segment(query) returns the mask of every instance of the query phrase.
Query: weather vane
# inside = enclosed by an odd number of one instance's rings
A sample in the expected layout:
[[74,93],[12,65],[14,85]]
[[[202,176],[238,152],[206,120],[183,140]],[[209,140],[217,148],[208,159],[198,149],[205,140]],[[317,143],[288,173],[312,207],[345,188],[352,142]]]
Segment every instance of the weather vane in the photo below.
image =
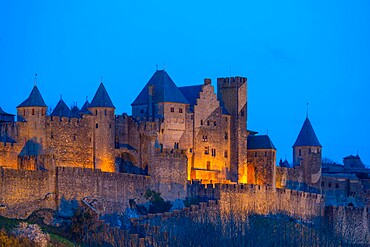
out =
[[309,104],[307,101],[306,110],[306,118],[308,118],[309,108]]
[[37,73],[35,73],[34,84],[34,86],[36,86],[37,78]]

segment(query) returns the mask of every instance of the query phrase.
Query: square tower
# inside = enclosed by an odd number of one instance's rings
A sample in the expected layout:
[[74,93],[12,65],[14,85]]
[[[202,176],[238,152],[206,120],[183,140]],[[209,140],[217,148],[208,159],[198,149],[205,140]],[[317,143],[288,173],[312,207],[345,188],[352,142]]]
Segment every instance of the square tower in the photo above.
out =
[[246,179],[247,165],[247,77],[235,77],[217,78],[217,93],[218,99],[223,107],[231,114],[230,132],[230,175],[229,179],[234,182],[246,183]]

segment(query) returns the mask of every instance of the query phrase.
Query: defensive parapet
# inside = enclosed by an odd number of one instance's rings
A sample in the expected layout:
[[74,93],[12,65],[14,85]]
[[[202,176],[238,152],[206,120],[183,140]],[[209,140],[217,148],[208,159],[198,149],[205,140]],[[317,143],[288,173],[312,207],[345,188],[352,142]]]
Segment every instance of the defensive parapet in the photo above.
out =
[[341,236],[345,243],[351,245],[368,246],[370,243],[370,217],[369,213],[370,211],[368,207],[363,207],[341,206],[326,206],[325,209],[325,218],[329,228],[330,228],[340,236]]
[[155,156],[158,157],[167,157],[182,158],[186,159],[187,158],[186,153],[186,149],[174,149],[164,148],[161,150],[160,148],[156,148],[155,152]]
[[231,114],[230,127],[230,166],[229,179],[233,182],[247,183],[247,151],[246,153],[247,147],[247,78],[243,77],[228,77],[226,78],[217,78],[217,99],[220,101],[220,105],[225,108]]
[[80,168],[58,167],[53,171],[37,171],[6,169],[0,168],[0,215],[11,217],[22,218],[26,217],[34,211],[43,208],[49,208],[56,209],[59,205],[65,201],[81,200],[86,197],[97,198],[101,201],[102,208],[100,213],[122,212],[129,204],[129,199],[135,199],[139,203],[143,203],[144,199],[143,195],[150,186],[150,177],[142,175],[104,172],[97,170]]
[[250,184],[246,185],[240,184],[223,184],[205,185],[197,183],[194,183],[188,186],[188,197],[198,197],[202,200],[206,200],[210,199],[219,201],[222,210],[226,212],[234,211],[247,213],[268,214],[275,214],[280,213],[289,215],[293,217],[302,218],[308,220],[314,217],[323,215],[324,203],[324,197],[320,194],[310,193],[299,191],[284,189],[276,189],[270,186],[262,185],[256,185]]
[[248,81],[246,77],[241,77],[237,76],[235,77],[231,77],[217,78],[217,84],[218,86],[227,87],[231,87],[231,88],[235,87],[239,87]]

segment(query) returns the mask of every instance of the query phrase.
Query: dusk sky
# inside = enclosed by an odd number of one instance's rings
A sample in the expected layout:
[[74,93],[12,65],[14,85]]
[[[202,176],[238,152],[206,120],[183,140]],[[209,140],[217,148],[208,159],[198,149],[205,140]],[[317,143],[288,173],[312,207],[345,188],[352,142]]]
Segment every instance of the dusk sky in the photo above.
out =
[[131,113],[130,105],[158,67],[166,70],[178,86],[202,84],[204,78],[211,78],[216,87],[216,77],[243,76],[248,77],[248,129],[257,131],[261,134],[269,134],[277,149],[277,158],[292,160],[292,146],[306,117],[306,103],[309,102],[309,117],[323,148],[323,156],[341,163],[343,157],[358,152],[364,163],[370,165],[370,1],[321,1],[317,0],[287,1],[125,1],[57,1],[26,1],[0,0],[0,105],[5,111],[15,114],[17,105],[27,98],[34,84],[34,76],[37,72],[37,85],[48,107],[55,107],[61,95],[69,107],[75,102],[81,107],[87,95],[90,101],[99,85],[101,76],[116,108],[116,114]]

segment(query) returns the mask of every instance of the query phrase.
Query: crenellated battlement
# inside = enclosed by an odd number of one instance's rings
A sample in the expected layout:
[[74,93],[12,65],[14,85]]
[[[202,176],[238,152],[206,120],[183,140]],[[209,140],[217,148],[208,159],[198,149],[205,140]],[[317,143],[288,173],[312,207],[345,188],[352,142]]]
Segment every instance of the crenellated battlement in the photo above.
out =
[[75,126],[77,126],[81,124],[82,124],[86,125],[84,124],[89,120],[85,117],[79,118],[63,117],[51,116],[47,116],[47,121],[51,124],[58,123],[69,124]]
[[250,192],[257,193],[273,192],[282,195],[287,195],[299,197],[304,198],[309,198],[321,200],[325,197],[321,194],[305,192],[296,190],[292,190],[283,188],[275,188],[271,186],[267,185],[249,184],[202,184],[198,182],[193,182],[189,187],[190,190],[202,195],[202,194],[206,195],[213,194],[217,195],[221,191],[225,192],[242,193]]
[[175,149],[163,148],[162,150],[159,148],[157,148],[155,152],[156,157],[166,157],[183,158],[187,158],[186,153],[187,150],[185,149]]
[[237,77],[231,77],[217,78],[217,83],[218,87],[226,88],[230,87],[239,87],[248,81],[246,77],[235,76]]

